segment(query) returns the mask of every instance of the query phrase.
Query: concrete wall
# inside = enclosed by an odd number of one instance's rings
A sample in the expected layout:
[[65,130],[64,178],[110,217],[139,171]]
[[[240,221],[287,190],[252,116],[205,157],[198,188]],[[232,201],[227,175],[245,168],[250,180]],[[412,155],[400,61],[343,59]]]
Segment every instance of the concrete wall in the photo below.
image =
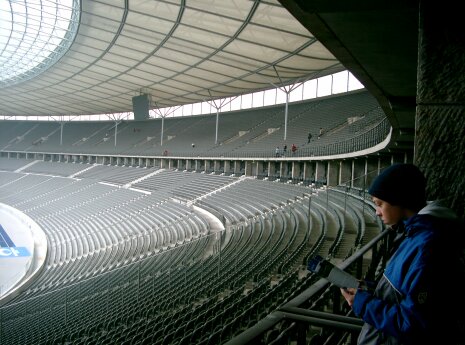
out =
[[428,179],[428,195],[430,199],[444,198],[450,206],[461,216],[465,215],[465,77],[465,31],[463,27],[463,12],[458,8],[459,4],[448,0],[439,6],[433,2],[422,1],[420,8],[419,52],[415,150],[415,163],[421,167]]

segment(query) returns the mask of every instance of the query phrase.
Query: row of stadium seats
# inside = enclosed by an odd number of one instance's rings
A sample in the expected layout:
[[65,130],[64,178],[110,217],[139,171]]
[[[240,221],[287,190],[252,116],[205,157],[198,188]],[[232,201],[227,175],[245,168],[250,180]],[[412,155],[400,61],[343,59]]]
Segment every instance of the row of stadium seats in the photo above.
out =
[[[341,200],[338,192],[252,179],[225,178],[221,183],[212,182],[211,189],[206,188],[210,175],[164,171],[166,182],[162,200],[157,199],[155,189],[151,194],[139,193],[130,189],[120,187],[97,183],[95,178],[67,184],[48,184],[48,190],[36,195],[28,194],[23,201],[15,200],[15,205],[36,219],[61,251],[48,265],[41,276],[30,288],[1,310],[2,341],[6,344],[41,344],[50,343],[75,344],[126,344],[179,343],[192,344],[221,343],[255,323],[292,296],[314,282],[312,275],[302,270],[302,264],[311,252],[328,255],[336,240],[339,244],[333,254],[338,257],[355,244],[356,237],[339,236],[341,223],[361,212],[361,202],[350,197]],[[208,221],[191,210],[188,203],[180,203],[170,189],[179,188],[170,179],[184,173],[187,180],[200,175],[206,184],[185,198],[198,207],[206,205],[221,214],[231,213],[224,231],[212,232],[207,229]],[[150,231],[145,227],[157,224],[157,214],[170,225],[170,232]],[[88,200],[81,194],[97,184],[100,195],[89,192]],[[351,232],[362,228],[363,217],[356,217]],[[70,198],[77,197],[74,205],[62,192],[72,186],[76,188],[74,193],[66,191]],[[179,224],[191,224],[184,233]],[[12,172],[1,172],[0,179]],[[163,247],[157,251],[159,240]],[[52,193],[56,185],[57,194]]]
[[[0,139],[0,147],[3,151],[87,153],[122,155],[161,155],[165,149],[171,154],[190,156],[250,155],[257,157],[266,154],[271,157],[275,155],[275,146],[284,146],[284,105],[258,109],[244,110],[221,114],[218,129],[218,140],[215,142],[216,114],[164,119],[164,142],[161,146],[161,119],[141,121],[123,121],[118,124],[115,144],[115,122],[71,122],[64,124],[62,134],[60,122],[36,122],[28,121],[19,125],[16,121],[5,121]],[[299,148],[299,152],[312,149],[316,151],[322,149],[330,143],[347,141],[363,134],[358,128],[369,128],[373,117],[377,119],[377,112],[382,114],[381,109],[374,98],[367,91],[361,90],[347,94],[289,104],[287,129],[288,147],[294,142]],[[308,133],[313,135],[314,140],[308,144]],[[320,127],[324,129],[324,135],[318,139]],[[380,133],[378,140],[383,140],[387,133]]]

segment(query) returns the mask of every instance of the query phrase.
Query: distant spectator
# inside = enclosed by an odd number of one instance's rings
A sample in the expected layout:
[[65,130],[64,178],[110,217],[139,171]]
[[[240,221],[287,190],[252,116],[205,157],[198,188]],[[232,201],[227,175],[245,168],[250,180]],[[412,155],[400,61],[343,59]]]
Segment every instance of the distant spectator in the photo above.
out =
[[323,135],[324,131],[322,127],[320,127],[319,132],[318,138],[319,140],[322,135]]
[[193,143],[191,144],[192,148],[195,148],[195,143]]
[[163,151],[163,156],[167,156],[168,155],[168,151],[166,150]]
[[286,143],[283,147],[283,155],[286,155],[287,151],[287,147]]
[[297,150],[297,146],[294,144],[292,144],[291,149],[293,155],[295,155],[295,154]]
[[279,157],[280,150],[278,146],[277,146],[275,150],[275,156],[278,157]]
[[310,142],[312,138],[312,135],[309,131],[308,135],[308,139],[307,143],[311,143]]

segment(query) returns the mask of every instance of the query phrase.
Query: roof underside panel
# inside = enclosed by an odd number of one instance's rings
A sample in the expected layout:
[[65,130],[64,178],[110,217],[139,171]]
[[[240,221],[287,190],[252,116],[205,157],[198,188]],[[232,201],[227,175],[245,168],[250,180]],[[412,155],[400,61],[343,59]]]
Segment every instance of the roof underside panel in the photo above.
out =
[[187,103],[203,101],[210,97],[226,97],[270,88],[336,72],[345,68],[284,8],[275,0],[263,2],[236,0],[199,0],[194,2],[172,1],[113,0],[99,1],[82,0],[82,10],[78,34],[68,52],[54,65],[37,77],[16,85],[0,89],[0,115],[83,115],[132,111],[132,98],[142,92],[150,94],[153,101],[152,107],[176,106]]

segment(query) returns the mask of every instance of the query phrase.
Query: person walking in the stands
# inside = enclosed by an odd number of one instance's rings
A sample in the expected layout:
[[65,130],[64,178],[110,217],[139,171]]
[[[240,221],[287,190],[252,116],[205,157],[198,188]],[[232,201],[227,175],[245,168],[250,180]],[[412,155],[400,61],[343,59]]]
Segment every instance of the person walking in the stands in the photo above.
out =
[[291,149],[292,155],[296,155],[295,154],[297,150],[297,146],[294,144],[292,144]]
[[431,344],[456,345],[464,342],[463,326],[464,302],[462,284],[457,283],[464,274],[462,257],[464,240],[463,223],[450,209],[442,206],[440,202],[426,202],[426,180],[422,172],[414,164],[394,164],[383,171],[374,181],[368,191],[372,198],[376,208],[376,213],[384,223],[392,227],[386,231],[397,231],[396,242],[397,246],[387,264],[383,274],[374,291],[364,288],[354,288],[341,289],[342,294],[357,316],[361,317],[365,323],[358,337],[358,345],[385,344],[403,344],[416,345]]

